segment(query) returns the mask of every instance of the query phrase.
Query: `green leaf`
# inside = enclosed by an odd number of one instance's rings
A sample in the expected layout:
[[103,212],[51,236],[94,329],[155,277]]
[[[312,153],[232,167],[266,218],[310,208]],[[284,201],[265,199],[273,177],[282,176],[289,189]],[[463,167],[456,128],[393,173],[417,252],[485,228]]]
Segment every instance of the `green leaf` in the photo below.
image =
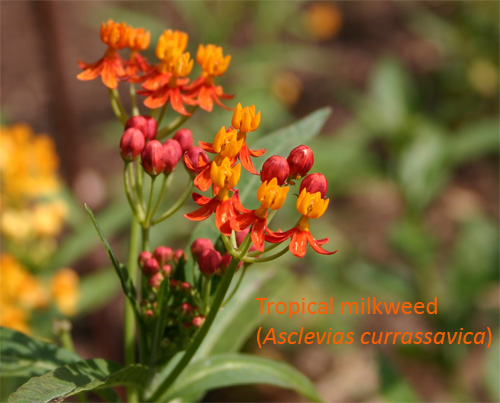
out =
[[238,385],[259,384],[268,384],[293,390],[314,402],[322,401],[313,384],[302,374],[288,364],[266,358],[241,354],[220,354],[195,362],[186,369],[184,375],[173,384],[164,400],[173,400],[179,395],[193,395],[207,390]]
[[80,292],[81,296],[78,303],[77,312],[79,316],[97,309],[103,306],[115,296],[119,287],[114,269],[109,267],[91,273],[81,278],[80,285]]
[[81,392],[103,389],[121,385],[126,385],[138,388],[143,388],[149,376],[149,370],[144,366],[137,364],[130,365],[121,369],[119,364],[103,359],[93,359],[77,362],[60,367],[39,377],[32,378],[10,396],[9,402],[49,402],[55,399],[59,401]]
[[86,204],[85,207],[100,238],[102,243],[106,250],[110,259],[121,282],[122,288],[125,294],[131,302],[133,306],[136,313],[137,317],[141,317],[140,309],[137,303],[136,294],[136,290],[127,270],[117,259],[114,254],[108,242],[105,238],[101,228],[98,224],[92,211]]
[[486,120],[470,123],[459,130],[455,133],[449,146],[450,158],[455,165],[461,163],[467,162],[485,155],[494,154],[498,154],[499,144],[499,123],[497,119]]
[[[70,266],[79,259],[86,255],[93,247],[98,244],[98,240],[95,236],[93,225],[88,220],[86,224],[82,224],[79,230],[66,237],[64,241],[59,247],[57,251],[52,257],[44,266],[40,271],[49,271],[63,267]],[[98,219],[104,231],[113,234],[130,222],[130,210],[127,203],[120,201],[110,206],[104,211],[99,214]]]
[[57,344],[34,339],[29,337],[24,334],[5,327],[0,327],[0,360],[2,364],[1,377],[29,377],[41,375],[62,365],[80,361],[81,359],[78,355],[70,351],[60,347]]
[[500,384],[497,379],[500,379],[500,365],[499,361],[500,351],[500,338],[498,334],[493,336],[493,341],[490,349],[486,353],[486,358],[484,362],[484,368],[483,373],[485,374],[484,379],[484,383],[486,387],[490,394],[491,401],[500,401]]
[[421,401],[409,383],[403,378],[395,367],[390,362],[387,357],[380,355],[378,358],[381,394],[385,402],[405,402],[412,403]]

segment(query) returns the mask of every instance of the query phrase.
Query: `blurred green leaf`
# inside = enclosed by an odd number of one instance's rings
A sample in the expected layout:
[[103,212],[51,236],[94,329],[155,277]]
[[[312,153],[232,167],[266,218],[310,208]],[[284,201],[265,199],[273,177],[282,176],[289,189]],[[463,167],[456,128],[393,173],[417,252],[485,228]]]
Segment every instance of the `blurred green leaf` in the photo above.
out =
[[21,376],[26,377],[39,376],[60,366],[82,360],[78,355],[57,345],[57,344],[34,339],[14,330],[0,326],[0,360],[2,364],[1,373],[1,377],[17,377]]
[[149,376],[149,370],[144,366],[137,364],[130,365],[124,368],[120,368],[120,365],[104,359],[93,359],[77,362],[60,367],[39,377],[32,378],[9,397],[9,402],[29,401],[30,402],[50,402],[55,400],[60,401],[84,391],[89,391],[108,388],[121,385],[130,385],[139,388],[143,388]]
[[165,400],[174,400],[178,394],[182,395],[186,393],[192,394],[212,389],[237,385],[258,384],[265,384],[277,386],[293,390],[314,402],[322,401],[313,384],[303,375],[288,364],[260,357],[240,354],[221,354],[198,361],[187,368],[182,376],[171,387]]
[[421,400],[416,394],[414,390],[408,382],[403,378],[401,374],[385,356],[379,355],[378,359],[380,379],[381,384],[380,387],[383,401],[398,403],[403,402],[410,403],[415,402],[420,402]]
[[[92,223],[88,221],[81,224],[76,231],[65,238],[58,250],[44,266],[42,270],[46,270],[50,271],[66,266],[70,266],[88,253],[94,247],[99,244],[99,239],[95,235],[95,231]],[[109,234],[113,234],[127,225],[130,221],[130,209],[127,203],[120,201],[114,203],[98,214],[98,220],[104,231]]]
[[452,140],[449,145],[449,150],[451,162],[455,165],[488,155],[498,155],[499,145],[499,130],[500,132],[499,121],[496,119],[481,120],[483,121],[472,122],[457,131],[454,135]]
[[78,317],[89,312],[94,311],[107,304],[111,299],[115,297],[119,288],[119,282],[116,276],[114,269],[110,267],[99,270],[81,277],[80,284],[80,296],[77,309]]
[[492,344],[486,354],[486,358],[484,362],[483,372],[484,374],[484,383],[486,387],[490,394],[491,401],[500,401],[500,359],[499,361],[500,353],[500,339],[498,333],[493,337]]
[[399,182],[408,204],[416,211],[420,211],[428,205],[443,187],[447,183],[450,173],[447,150],[448,143],[440,128],[426,122],[422,122],[415,130],[414,140],[400,153],[397,173]]
[[410,102],[413,90],[411,81],[407,73],[398,61],[392,58],[384,58],[378,62],[370,78],[369,90],[368,97],[361,100],[361,103],[356,107],[360,120],[377,134],[382,135],[400,136],[410,112]]

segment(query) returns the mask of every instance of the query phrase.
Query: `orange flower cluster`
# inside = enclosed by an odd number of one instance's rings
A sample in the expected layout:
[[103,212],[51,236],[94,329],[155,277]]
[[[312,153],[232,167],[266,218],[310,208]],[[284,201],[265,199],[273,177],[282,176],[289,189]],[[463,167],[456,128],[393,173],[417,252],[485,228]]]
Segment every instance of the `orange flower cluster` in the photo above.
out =
[[[76,77],[81,80],[92,80],[100,76],[104,84],[111,89],[116,89],[119,81],[125,81],[133,83],[142,83],[143,89],[137,93],[146,96],[144,103],[147,107],[153,109],[161,107],[169,103],[175,111],[183,115],[190,115],[184,105],[198,105],[203,109],[210,112],[213,108],[213,102],[224,108],[229,109],[222,104],[222,99],[232,99],[232,95],[225,94],[222,87],[215,84],[215,78],[224,74],[230,64],[231,56],[224,56],[222,48],[211,44],[199,46],[195,59],[202,69],[201,75],[190,84],[188,77],[193,68],[194,61],[186,50],[188,42],[188,35],[180,31],[165,30],[158,40],[155,53],[159,61],[156,65],[150,64],[140,52],[148,48],[150,41],[150,33],[142,28],[134,28],[123,23],[117,23],[110,20],[101,24],[101,39],[108,47],[103,57],[95,63],[78,62],[80,67],[84,71]],[[130,51],[129,60],[123,60],[117,52],[127,47]]]
[[[308,243],[317,253],[330,254],[334,253],[321,248],[329,239],[316,240],[309,231],[309,219],[319,218],[325,213],[330,200],[325,198],[327,187],[326,178],[321,174],[313,174],[305,176],[312,166],[314,161],[313,154],[309,147],[299,146],[292,151],[287,159],[279,156],[272,156],[264,163],[260,176],[262,182],[257,192],[257,200],[261,203],[257,209],[249,210],[242,205],[236,187],[240,178],[242,165],[249,173],[258,175],[250,156],[257,157],[263,155],[266,150],[250,150],[246,143],[246,133],[257,130],[260,123],[260,112],[256,113],[254,106],[244,108],[238,103],[233,115],[232,125],[227,129],[223,126],[215,136],[213,143],[199,142],[203,150],[217,154],[212,161],[200,157],[194,162],[186,152],[184,158],[187,168],[197,173],[194,182],[195,186],[202,191],[207,191],[212,185],[214,197],[210,198],[193,192],[193,199],[200,208],[184,216],[193,221],[203,221],[215,213],[215,225],[223,235],[228,236],[232,231],[241,232],[250,230],[251,239],[256,250],[265,252],[265,242],[280,243],[291,238],[289,249],[297,258],[305,256]],[[295,227],[285,232],[274,232],[267,227],[269,218],[268,213],[269,209],[276,211],[283,206],[289,191],[289,185],[295,185],[295,181],[303,178],[296,206],[302,217]]]

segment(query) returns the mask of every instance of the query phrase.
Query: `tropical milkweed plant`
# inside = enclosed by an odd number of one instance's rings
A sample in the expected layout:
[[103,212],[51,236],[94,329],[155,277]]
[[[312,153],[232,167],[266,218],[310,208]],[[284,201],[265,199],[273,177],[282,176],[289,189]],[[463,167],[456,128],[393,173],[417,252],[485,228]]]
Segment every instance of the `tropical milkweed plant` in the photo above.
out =
[[[251,299],[241,289],[252,285],[242,279],[258,263],[274,260],[289,252],[299,258],[313,252],[329,255],[335,252],[325,248],[329,238],[317,239],[310,230],[310,222],[322,217],[328,206],[326,177],[319,173],[308,174],[314,163],[313,151],[304,143],[316,135],[331,112],[327,109],[319,110],[293,125],[278,131],[253,144],[252,134],[259,129],[261,113],[255,105],[229,107],[232,98],[217,82],[230,66],[232,56],[224,55],[222,48],[213,44],[199,45],[195,59],[201,70],[197,79],[189,79],[194,62],[187,50],[188,34],[167,29],[160,37],[156,47],[157,64],[152,64],[140,53],[149,47],[150,33],[143,28],[136,28],[111,20],[101,25],[100,36],[107,48],[103,57],[95,63],[78,62],[81,69],[78,79],[84,81],[99,78],[108,89],[113,111],[123,126],[119,148],[123,163],[123,184],[132,215],[128,256],[122,261],[112,250],[90,208],[86,208],[115,270],[126,298],[124,325],[124,366],[101,358],[85,359],[71,351],[8,329],[2,329],[3,373],[32,377],[10,396],[10,401],[50,402],[76,395],[84,402],[90,390],[106,401],[121,401],[113,387],[125,385],[127,401],[197,401],[210,389],[235,385],[263,383],[292,389],[314,402],[321,399],[309,380],[289,365],[265,358],[236,353],[255,322],[233,324],[239,313],[232,308],[242,298]],[[185,251],[158,244],[150,233],[153,227],[162,225],[185,205],[191,210],[182,219],[207,222],[197,226]],[[211,142],[194,142],[192,132],[185,126],[192,115],[199,110],[211,112],[215,106],[231,111]],[[270,221],[286,202],[295,203],[298,215],[286,228],[275,228]],[[131,110],[127,111],[116,88],[127,83],[129,88]],[[184,190],[176,192],[172,185],[174,176],[187,172]],[[148,113],[141,113],[137,96],[143,96]],[[169,107],[175,112],[172,120],[166,123]],[[118,52],[129,49],[127,60]],[[270,153],[289,153],[287,158]],[[238,335],[229,330],[237,325]],[[258,206],[250,210],[248,203]]]

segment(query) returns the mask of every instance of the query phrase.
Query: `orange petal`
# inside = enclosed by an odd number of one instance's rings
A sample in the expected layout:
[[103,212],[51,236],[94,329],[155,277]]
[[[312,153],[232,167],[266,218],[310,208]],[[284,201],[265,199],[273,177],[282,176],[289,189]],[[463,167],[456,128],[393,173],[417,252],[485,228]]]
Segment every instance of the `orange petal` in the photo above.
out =
[[336,253],[338,250],[331,252],[324,249],[320,246],[328,242],[328,238],[323,239],[318,241],[315,240],[310,232],[307,231],[307,234],[308,242],[311,246],[315,252],[322,254],[330,255]]
[[250,157],[249,150],[245,143],[241,149],[239,155],[240,160],[244,168],[249,172],[255,175],[259,174],[256,170]]
[[194,185],[199,189],[202,191],[205,191],[209,189],[212,184],[212,181],[210,175],[210,170],[211,164],[207,164],[207,166],[198,174],[194,180]]
[[264,252],[264,239],[265,235],[266,225],[267,218],[258,218],[254,223],[251,232],[251,238],[254,245],[259,251]]
[[308,231],[296,231],[291,240],[289,247],[290,252],[297,257],[301,258],[305,256],[307,248],[308,240]]

